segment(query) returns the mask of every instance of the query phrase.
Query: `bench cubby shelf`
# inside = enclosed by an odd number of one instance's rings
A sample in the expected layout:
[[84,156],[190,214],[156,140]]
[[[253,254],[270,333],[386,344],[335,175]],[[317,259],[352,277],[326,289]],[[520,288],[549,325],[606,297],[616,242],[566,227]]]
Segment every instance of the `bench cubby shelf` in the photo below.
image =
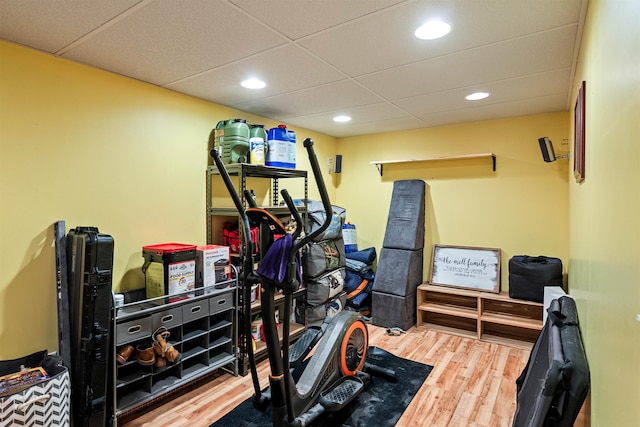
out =
[[123,364],[116,363],[114,371],[115,413],[116,418],[146,405],[219,369],[223,369],[235,375],[238,374],[236,351],[237,334],[236,327],[237,281],[233,279],[226,283],[217,284],[228,287],[221,289],[200,288],[184,299],[168,302],[168,298],[163,297],[129,303],[118,309],[115,318],[115,351],[127,346],[148,348],[153,332],[162,325],[171,333],[168,340],[181,354],[180,360],[162,367],[144,366],[138,363],[134,354]]
[[454,334],[486,341],[526,348],[530,348],[542,328],[542,312],[543,304],[534,302],[512,299],[504,291],[498,294],[486,292],[425,284],[418,285],[417,294],[417,325],[431,328]]

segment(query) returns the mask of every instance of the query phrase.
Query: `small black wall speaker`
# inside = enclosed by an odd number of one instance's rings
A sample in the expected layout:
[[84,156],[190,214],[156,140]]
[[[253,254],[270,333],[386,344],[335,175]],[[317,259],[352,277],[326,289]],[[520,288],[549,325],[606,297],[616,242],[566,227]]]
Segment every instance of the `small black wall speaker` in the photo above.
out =
[[542,137],[538,139],[542,155],[545,162],[552,162],[556,160],[556,157],[552,141],[547,137]]
[[342,167],[342,155],[336,155],[335,158],[334,173],[341,173]]

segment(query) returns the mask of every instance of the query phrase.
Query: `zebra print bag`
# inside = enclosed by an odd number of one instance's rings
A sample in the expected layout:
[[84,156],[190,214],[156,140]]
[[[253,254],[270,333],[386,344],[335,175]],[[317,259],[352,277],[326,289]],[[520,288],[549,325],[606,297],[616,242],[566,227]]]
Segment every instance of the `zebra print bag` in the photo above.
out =
[[0,426],[19,426],[24,427],[47,426],[55,426],[66,427],[70,426],[70,377],[68,369],[58,364],[53,370],[46,370],[51,376],[47,379],[13,393],[0,397]]

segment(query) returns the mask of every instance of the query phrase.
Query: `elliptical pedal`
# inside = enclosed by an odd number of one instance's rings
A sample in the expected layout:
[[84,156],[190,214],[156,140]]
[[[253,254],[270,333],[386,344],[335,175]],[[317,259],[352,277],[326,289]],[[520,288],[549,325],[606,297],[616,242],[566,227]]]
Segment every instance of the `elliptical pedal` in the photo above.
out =
[[296,367],[299,363],[303,361],[310,351],[315,345],[322,335],[322,331],[317,328],[308,328],[289,349],[289,361],[291,367]]
[[340,410],[355,398],[364,388],[365,384],[359,377],[349,377],[345,376],[336,381],[329,390],[327,390],[321,394],[319,402],[326,410],[331,412]]

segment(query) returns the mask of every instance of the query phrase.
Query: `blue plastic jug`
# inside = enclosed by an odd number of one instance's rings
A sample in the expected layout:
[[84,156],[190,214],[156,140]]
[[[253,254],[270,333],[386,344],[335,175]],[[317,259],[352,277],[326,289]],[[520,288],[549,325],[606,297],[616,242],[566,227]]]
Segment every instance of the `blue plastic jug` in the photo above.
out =
[[286,125],[281,124],[277,128],[273,128],[268,131],[268,145],[269,147],[265,162],[266,166],[296,169],[296,136],[295,131],[287,130]]
[[343,225],[343,231],[342,229],[344,243],[345,247],[345,252],[348,253],[353,252],[357,252],[358,250],[356,232],[356,226],[348,222]]

